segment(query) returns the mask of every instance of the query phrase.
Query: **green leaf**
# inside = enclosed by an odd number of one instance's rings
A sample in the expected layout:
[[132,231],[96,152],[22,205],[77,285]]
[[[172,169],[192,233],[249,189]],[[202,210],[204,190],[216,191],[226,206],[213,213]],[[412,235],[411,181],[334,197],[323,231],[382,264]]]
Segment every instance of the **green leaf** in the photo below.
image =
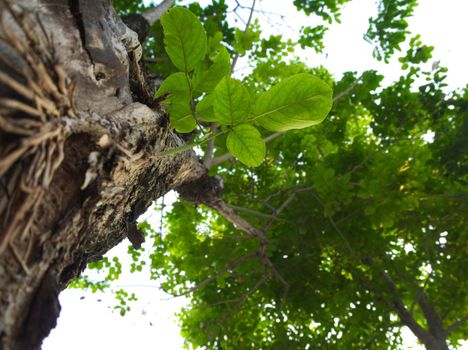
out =
[[254,119],[262,126],[267,129],[273,131],[282,131],[305,128],[322,122],[329,112],[332,105],[332,89],[324,82],[318,78],[306,73],[301,73],[286,79],[260,95],[257,100],[255,106],[255,115]]
[[161,21],[164,31],[164,42],[167,53],[174,65],[181,71],[188,72],[198,65],[200,61],[204,58],[206,52],[207,42],[206,34],[201,23],[195,15],[187,9],[180,7],[174,7],[167,12],[162,16]]
[[208,38],[207,50],[208,54],[211,58],[212,53],[216,53],[222,46],[221,42],[223,39],[223,33],[219,31],[216,31],[212,36]]
[[259,131],[254,126],[247,124],[242,124],[233,128],[229,133],[227,137],[226,144],[229,152],[247,166],[255,167],[261,164],[265,158],[266,150],[266,145]]
[[210,122],[215,122],[216,120],[215,115],[214,117],[213,102],[213,95],[211,94],[206,96],[198,103],[196,107],[196,111],[197,117],[205,121]]
[[190,81],[184,72],[178,72],[172,74],[167,78],[163,82],[156,94],[156,97],[162,96],[167,93],[169,94],[165,101],[170,104],[166,111],[168,111],[172,127],[176,129],[179,132],[185,133],[193,131],[197,125],[192,113],[190,87]]
[[251,108],[250,96],[248,91],[241,82],[226,75],[217,85],[214,90],[214,95],[213,106],[216,119],[220,124],[227,125],[235,125],[244,121],[248,118]]
[[166,99],[171,101],[176,100],[183,100],[181,99],[190,100],[190,81],[187,77],[185,73],[181,72],[177,72],[172,74],[164,80],[155,95],[157,97],[162,96],[167,93],[171,95]]
[[234,35],[235,41],[233,45],[234,49],[242,56],[246,54],[245,53],[253,48],[253,43],[259,41],[260,32],[251,27],[249,27],[247,31],[243,31],[237,28]]
[[193,118],[191,107],[189,103],[182,102],[178,103],[173,103],[168,109],[170,120],[171,126],[176,129],[176,131],[183,133],[187,133],[193,131],[197,126],[197,124],[194,117]]
[[201,92],[211,92],[223,77],[229,74],[231,69],[230,62],[230,56],[227,50],[224,46],[221,46],[218,53],[213,60],[213,62],[210,66],[209,62],[202,62],[196,69],[193,76],[194,90]]

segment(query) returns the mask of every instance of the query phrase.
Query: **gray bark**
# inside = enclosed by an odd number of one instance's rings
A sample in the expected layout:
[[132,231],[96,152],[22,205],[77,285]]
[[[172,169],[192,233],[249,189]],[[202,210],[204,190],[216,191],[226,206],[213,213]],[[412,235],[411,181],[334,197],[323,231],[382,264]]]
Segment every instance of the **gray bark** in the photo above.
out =
[[160,152],[184,144],[170,129],[165,115],[153,104],[150,109],[151,91],[145,84],[139,62],[141,51],[136,34],[127,28],[114,11],[110,0],[25,0],[0,3],[0,349],[37,349],[55,324],[60,308],[57,296],[72,278],[80,273],[88,262],[96,260],[131,233],[136,246],[141,239],[135,227],[135,219],[155,199],[170,190],[188,183],[194,185],[207,173],[193,152],[185,152],[163,157]]

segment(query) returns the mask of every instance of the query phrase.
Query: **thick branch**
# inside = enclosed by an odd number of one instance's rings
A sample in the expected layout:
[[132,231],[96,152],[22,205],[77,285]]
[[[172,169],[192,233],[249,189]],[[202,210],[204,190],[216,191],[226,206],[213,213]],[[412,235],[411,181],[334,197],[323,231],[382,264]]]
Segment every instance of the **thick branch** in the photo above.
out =
[[174,4],[174,0],[164,0],[157,6],[141,14],[147,20],[150,25],[154,24],[157,20],[159,20],[162,15],[169,10],[170,7]]
[[252,237],[259,237],[263,236],[262,232],[248,223],[248,222],[234,212],[234,210],[223,201],[219,200],[211,204],[208,205],[215,210],[228,221],[234,225],[234,226],[247,234]]
[[[446,336],[440,337],[436,335],[438,330],[443,330],[441,324],[439,328],[435,329],[436,333],[429,332],[422,327],[414,318],[412,314],[407,310],[401,297],[397,287],[394,281],[386,271],[382,270],[379,272],[387,286],[387,290],[391,296],[391,302],[386,301],[382,294],[382,299],[399,317],[403,324],[405,324],[421,342],[425,344],[428,349],[447,349],[445,340]],[[344,241],[354,260],[359,263],[364,263],[357,253],[356,253],[343,233],[336,224],[334,220],[330,216],[330,222],[339,235]],[[435,319],[439,320],[439,319],[432,308],[426,305],[427,309],[426,310],[432,319],[434,318],[434,314],[436,315]],[[373,268],[372,259],[365,264]],[[374,288],[368,286],[369,289],[379,294]],[[429,316],[425,314],[426,320]]]
[[440,341],[443,340],[445,343],[446,336],[446,332],[444,331],[442,322],[433,305],[428,302],[427,296],[425,292],[421,292],[420,296],[418,300],[418,303],[424,315],[428,325],[430,334]]
[[401,298],[397,287],[392,278],[384,271],[382,271],[381,274],[383,278],[387,285],[388,290],[392,296],[393,301],[392,306],[393,310],[397,313],[401,320],[413,333],[418,339],[431,349],[434,348],[435,340],[433,336],[422,327],[419,324],[408,311],[405,306]]

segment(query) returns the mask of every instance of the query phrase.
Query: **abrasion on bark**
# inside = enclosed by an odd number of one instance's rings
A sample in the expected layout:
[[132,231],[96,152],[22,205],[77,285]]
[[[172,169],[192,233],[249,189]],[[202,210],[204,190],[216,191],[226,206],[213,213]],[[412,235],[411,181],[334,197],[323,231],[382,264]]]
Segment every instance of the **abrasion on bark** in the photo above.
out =
[[150,97],[140,70],[141,47],[136,34],[123,23],[114,10],[110,0],[79,1],[51,0],[34,0],[12,1],[0,0],[0,349],[38,349],[43,339],[55,325],[60,308],[57,296],[70,280],[81,272],[88,262],[96,260],[134,231],[135,218],[154,200],[168,191],[207,175],[205,170],[193,152],[184,152],[169,156],[161,156],[162,151],[183,145],[183,141],[172,132],[163,113],[145,104]]

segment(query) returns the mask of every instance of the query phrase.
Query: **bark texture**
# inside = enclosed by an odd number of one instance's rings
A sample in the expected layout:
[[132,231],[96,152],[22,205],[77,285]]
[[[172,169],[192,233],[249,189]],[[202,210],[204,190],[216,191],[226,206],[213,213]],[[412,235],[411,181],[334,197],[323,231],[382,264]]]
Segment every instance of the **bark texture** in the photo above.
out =
[[55,325],[60,308],[57,296],[71,278],[79,274],[88,262],[95,260],[130,234],[136,246],[141,239],[135,227],[135,219],[158,197],[170,190],[204,177],[207,173],[193,152],[178,153],[172,156],[160,155],[164,150],[182,145],[182,141],[170,129],[165,115],[153,104],[150,109],[151,91],[146,85],[140,67],[141,48],[136,34],[125,25],[114,11],[110,0],[35,0],[13,1],[0,0],[0,349],[38,349],[43,339]]

